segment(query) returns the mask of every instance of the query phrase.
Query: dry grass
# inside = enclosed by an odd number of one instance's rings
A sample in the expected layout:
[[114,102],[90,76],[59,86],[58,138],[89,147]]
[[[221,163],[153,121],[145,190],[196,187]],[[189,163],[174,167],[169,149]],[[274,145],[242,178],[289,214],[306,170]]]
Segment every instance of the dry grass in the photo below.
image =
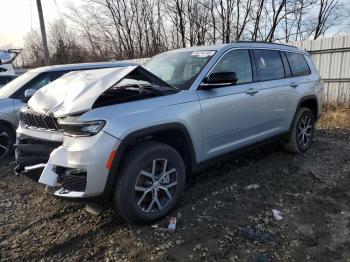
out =
[[342,108],[338,107],[338,108],[331,107],[328,107],[324,108],[320,119],[317,124],[317,127],[322,128],[343,128],[350,129],[350,109],[348,108]]

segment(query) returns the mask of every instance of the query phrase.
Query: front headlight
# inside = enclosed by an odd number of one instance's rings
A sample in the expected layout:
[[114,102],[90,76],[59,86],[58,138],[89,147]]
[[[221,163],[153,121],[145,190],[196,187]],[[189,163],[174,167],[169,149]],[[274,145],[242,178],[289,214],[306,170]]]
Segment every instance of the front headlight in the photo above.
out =
[[104,127],[105,123],[105,121],[101,120],[94,121],[80,122],[72,122],[61,120],[58,121],[62,128],[65,135],[72,136],[92,136],[100,132],[103,127]]

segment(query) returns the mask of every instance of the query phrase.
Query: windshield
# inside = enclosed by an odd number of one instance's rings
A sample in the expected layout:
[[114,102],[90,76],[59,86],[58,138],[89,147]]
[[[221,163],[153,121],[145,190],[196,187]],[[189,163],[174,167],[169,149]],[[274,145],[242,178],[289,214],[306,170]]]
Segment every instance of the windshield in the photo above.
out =
[[149,71],[167,83],[180,89],[189,89],[191,85],[201,71],[215,53],[215,51],[203,50],[198,51],[191,51],[183,52],[167,53],[161,54],[151,59],[144,67]]
[[0,90],[0,98],[7,98],[14,94],[14,93],[24,85],[35,77],[40,73],[37,72],[29,71],[18,77],[2,87]]

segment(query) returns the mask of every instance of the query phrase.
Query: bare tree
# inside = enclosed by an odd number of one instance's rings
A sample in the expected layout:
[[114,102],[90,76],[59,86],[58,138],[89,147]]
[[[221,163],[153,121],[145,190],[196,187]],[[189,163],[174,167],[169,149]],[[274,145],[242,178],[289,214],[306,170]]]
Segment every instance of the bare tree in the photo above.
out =
[[44,66],[44,61],[42,49],[41,38],[40,33],[36,30],[32,30],[25,36],[24,43],[24,48],[22,54],[23,60],[25,65],[32,67]]
[[252,17],[252,19],[254,22],[254,28],[252,34],[252,40],[255,41],[258,39],[258,34],[260,26],[261,18],[263,9],[264,9],[265,0],[258,0],[256,4],[257,4],[258,7],[257,10],[252,12],[252,13],[256,13],[256,16],[254,17]]
[[[344,16],[339,0],[173,0],[88,0],[83,4],[78,6],[70,5],[69,10],[65,15],[65,21],[55,21],[49,27],[48,39],[51,57],[55,63],[64,63],[82,61],[104,61],[114,59],[127,59],[141,57],[149,57],[169,49],[198,45],[215,44],[219,42],[228,43],[233,40],[250,39],[254,41],[281,41],[302,40],[311,38],[316,39],[333,29]],[[40,36],[35,30],[27,36],[23,55],[25,63],[39,65],[43,64]]]
[[[286,14],[283,15],[283,12],[282,12],[286,5],[286,0],[272,0],[271,2],[271,6],[272,16],[270,22],[271,23],[269,31],[265,39],[265,41],[272,42],[274,39],[274,35],[277,27],[281,20]],[[266,9],[266,12],[270,12],[270,10]]]
[[340,14],[340,7],[339,0],[320,0],[316,26],[315,27],[314,35],[313,39],[317,39],[318,38],[326,32],[331,26],[335,25],[338,20],[339,20]]
[[[241,39],[243,33],[246,28],[247,23],[249,22],[249,18],[251,13],[252,7],[252,0],[248,0],[244,1],[240,0],[236,0],[236,33],[235,40],[237,41]],[[243,13],[240,11],[243,10]],[[242,18],[241,16],[242,14]]]

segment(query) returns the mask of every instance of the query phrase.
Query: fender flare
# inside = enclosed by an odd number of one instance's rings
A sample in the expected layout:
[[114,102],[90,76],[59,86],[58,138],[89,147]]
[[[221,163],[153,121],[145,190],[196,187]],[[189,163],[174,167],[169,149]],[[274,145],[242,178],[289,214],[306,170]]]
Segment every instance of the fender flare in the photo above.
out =
[[145,128],[134,131],[129,134],[122,139],[120,144],[117,149],[117,153],[115,158],[112,163],[112,167],[109,171],[105,187],[103,194],[103,198],[107,199],[111,196],[115,182],[118,176],[117,173],[121,165],[121,161],[129,145],[134,145],[140,137],[144,137],[158,132],[174,130],[179,131],[183,134],[186,140],[189,151],[190,161],[190,172],[194,169],[197,163],[196,160],[196,156],[191,137],[187,129],[183,124],[179,123],[166,123]]
[[[290,125],[289,131],[290,133],[293,126],[293,122],[294,123],[297,112],[303,102],[309,100],[315,100],[318,108],[318,103],[317,96],[315,95],[308,95],[303,97],[299,100],[299,101],[295,111],[294,114],[293,119]],[[317,118],[317,116],[314,117]]]

